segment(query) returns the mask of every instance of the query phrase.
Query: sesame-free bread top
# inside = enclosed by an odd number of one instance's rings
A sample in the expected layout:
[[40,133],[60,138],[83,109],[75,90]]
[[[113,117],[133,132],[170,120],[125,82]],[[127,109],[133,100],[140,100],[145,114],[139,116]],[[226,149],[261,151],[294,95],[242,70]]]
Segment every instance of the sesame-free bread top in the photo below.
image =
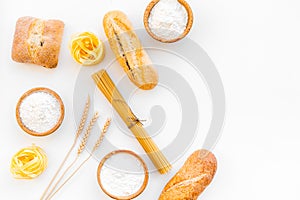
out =
[[199,196],[206,188],[210,184],[213,179],[217,169],[217,161],[214,155],[209,151],[202,149],[194,152],[186,161],[180,170],[173,177],[167,184],[160,195],[159,200],[197,200]]
[[43,66],[47,68],[55,68],[57,65],[64,27],[64,23],[59,20],[44,20],[32,17],[22,17],[17,20],[12,50],[12,59],[17,62],[24,63],[29,63]]

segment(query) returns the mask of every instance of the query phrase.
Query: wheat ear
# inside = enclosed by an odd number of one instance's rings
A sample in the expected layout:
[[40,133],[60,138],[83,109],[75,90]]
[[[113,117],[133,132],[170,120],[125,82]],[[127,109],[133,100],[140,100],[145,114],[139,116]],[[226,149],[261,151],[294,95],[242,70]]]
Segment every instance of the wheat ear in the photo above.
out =
[[46,198],[46,200],[50,199],[50,196],[51,198],[53,192],[58,185],[62,180],[66,174],[74,165],[78,159],[83,150],[85,149],[87,141],[92,130],[95,124],[99,117],[99,113],[97,112],[96,112],[93,117],[89,123],[89,124],[84,135],[81,143],[77,151],[77,155],[75,159],[73,161],[66,169],[62,174],[53,187],[49,193],[49,194]]
[[100,145],[101,144],[108,129],[111,123],[111,119],[109,119],[111,118],[107,119],[106,123],[105,123],[101,133],[100,136],[95,144],[91,153],[94,153]]
[[90,97],[88,96],[83,113],[81,118],[80,123],[77,130],[74,141],[68,152],[65,157],[61,164],[56,172],[48,185],[44,191],[40,199],[40,200],[44,200],[43,199],[47,193],[54,181],[65,164],[75,146],[78,139],[84,128],[87,118],[89,112],[90,104]]
[[88,95],[88,97],[84,110],[79,126],[77,131],[76,134],[74,142],[74,146],[83,130],[87,119],[90,106],[90,98]]
[[61,190],[66,183],[75,175],[88,160],[92,157],[92,153],[94,153],[98,148],[102,142],[107,131],[111,123],[111,119],[107,119],[107,120],[98,139],[95,144],[91,153],[90,154],[78,167],[61,185],[58,189],[51,194],[48,199],[49,200],[57,193]]
[[82,141],[78,149],[77,153],[78,155],[81,154],[84,149],[85,149],[88,138],[95,123],[99,117],[99,114],[96,112],[91,121],[90,122],[90,123],[83,138],[82,137]]

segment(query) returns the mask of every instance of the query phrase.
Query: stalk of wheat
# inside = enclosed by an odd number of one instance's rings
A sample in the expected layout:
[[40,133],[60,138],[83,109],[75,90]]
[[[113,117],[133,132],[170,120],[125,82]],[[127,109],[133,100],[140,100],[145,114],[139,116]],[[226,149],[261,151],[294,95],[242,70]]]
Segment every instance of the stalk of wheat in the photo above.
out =
[[74,141],[72,145],[66,155],[61,164],[56,172],[48,185],[44,191],[40,199],[41,200],[43,200],[50,188],[53,183],[62,169],[70,155],[76,144],[79,137],[83,130],[87,120],[88,112],[89,114],[90,102],[90,97],[88,96],[84,109],[77,131],[75,136]]
[[67,183],[67,182],[71,180],[71,179],[83,166],[92,156],[92,155],[99,147],[100,146],[111,123],[111,119],[107,119],[107,120],[103,127],[100,135],[94,146],[92,151],[88,157],[80,164],[66,180],[54,191],[49,195],[50,196],[46,199],[49,200],[63,188]]
[[52,188],[49,193],[47,197],[46,196],[46,200],[50,199],[51,195],[58,185],[62,180],[66,174],[76,163],[77,162],[80,155],[82,153],[86,146],[88,138],[95,124],[99,117],[99,113],[97,112],[96,112],[93,117],[89,123],[89,124],[86,130],[81,143],[79,146],[78,151],[77,149],[77,154],[73,161],[65,170],[57,181]]

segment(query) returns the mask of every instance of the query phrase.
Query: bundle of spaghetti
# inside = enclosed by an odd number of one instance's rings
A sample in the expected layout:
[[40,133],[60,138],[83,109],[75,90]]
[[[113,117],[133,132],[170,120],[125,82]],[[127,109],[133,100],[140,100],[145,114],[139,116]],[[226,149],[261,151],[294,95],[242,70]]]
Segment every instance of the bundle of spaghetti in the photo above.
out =
[[105,70],[100,70],[100,71],[92,75],[95,82],[98,87],[113,107],[118,113],[124,122],[134,135],[145,151],[155,166],[161,174],[165,174],[171,169],[171,165],[163,154],[143,127],[143,126],[139,119],[135,116],[126,102]]
[[20,151],[13,156],[11,164],[11,173],[13,174],[14,178],[21,179],[32,179],[37,177],[38,176],[46,169],[48,161],[45,153],[40,147],[33,145],[33,146],[21,149]]
[[82,32],[84,33],[77,34],[73,36],[69,44],[69,48],[72,56],[76,62],[83,65],[88,66],[97,64],[101,62],[104,57],[105,51],[104,45],[102,41],[98,39],[98,37],[94,34],[90,32]]

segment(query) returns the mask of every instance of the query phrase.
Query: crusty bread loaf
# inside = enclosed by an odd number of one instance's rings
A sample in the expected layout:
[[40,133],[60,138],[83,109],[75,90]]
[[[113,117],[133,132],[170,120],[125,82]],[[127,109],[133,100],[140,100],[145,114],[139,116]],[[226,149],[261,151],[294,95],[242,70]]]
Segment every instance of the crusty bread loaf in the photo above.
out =
[[159,200],[196,200],[199,196],[211,182],[215,174],[217,167],[217,162],[215,156],[210,152],[206,150],[198,150],[191,155],[187,160],[183,166],[176,174],[167,184],[160,195]]
[[58,59],[62,38],[64,27],[64,22],[57,20],[43,20],[31,17],[23,17],[18,19],[15,32],[13,45],[12,50],[12,59],[17,62],[24,63],[29,63],[43,66],[47,68],[55,68],[58,63]]
[[156,70],[151,66],[152,64],[148,55],[145,50],[144,50],[138,37],[134,31],[132,26],[128,18],[123,12],[119,11],[111,11],[104,16],[103,23],[104,29],[112,50],[117,58],[118,61],[123,68],[127,74],[130,80],[138,87],[142,89],[148,90],[153,88],[157,85],[158,81],[158,76]]

